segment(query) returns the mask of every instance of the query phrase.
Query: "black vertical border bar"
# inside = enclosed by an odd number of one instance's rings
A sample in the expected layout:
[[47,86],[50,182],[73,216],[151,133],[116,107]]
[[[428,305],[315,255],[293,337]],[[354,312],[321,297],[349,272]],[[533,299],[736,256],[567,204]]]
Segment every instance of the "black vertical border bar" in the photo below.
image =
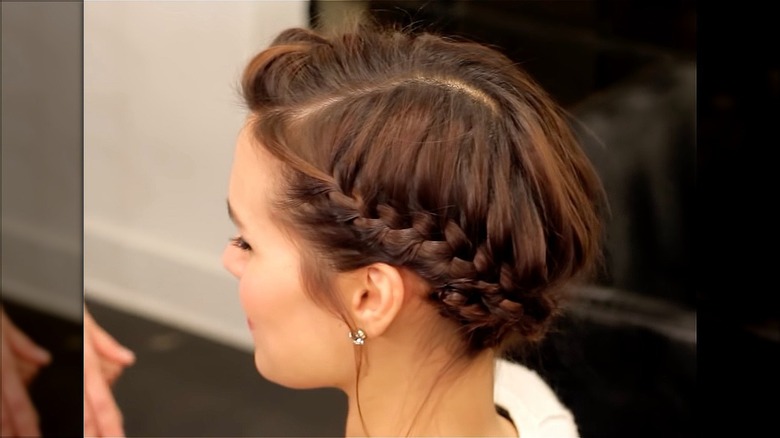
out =
[[700,2],[697,11],[697,190],[696,248],[698,294],[697,337],[697,384],[699,399],[696,407],[699,429],[706,434],[711,429],[722,435],[753,437],[765,436],[776,427],[780,389],[780,335],[777,324],[780,320],[780,296],[777,292],[777,165],[776,150],[780,142],[780,52],[777,48],[780,32],[776,16],[768,4],[748,3]]

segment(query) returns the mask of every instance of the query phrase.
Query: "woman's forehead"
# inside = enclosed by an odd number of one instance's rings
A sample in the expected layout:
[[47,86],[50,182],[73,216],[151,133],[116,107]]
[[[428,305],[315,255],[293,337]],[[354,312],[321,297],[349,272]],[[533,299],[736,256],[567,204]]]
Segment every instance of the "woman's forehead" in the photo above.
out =
[[236,216],[249,218],[250,215],[254,221],[269,216],[269,205],[276,187],[280,170],[280,163],[271,153],[266,150],[253,134],[251,128],[245,125],[238,136],[230,179],[228,201]]
[[251,180],[264,185],[272,182],[275,176],[278,160],[269,152],[263,147],[259,140],[255,137],[251,128],[251,124],[247,123],[242,129],[238,136],[234,156],[234,161],[233,172],[239,174],[237,176]]

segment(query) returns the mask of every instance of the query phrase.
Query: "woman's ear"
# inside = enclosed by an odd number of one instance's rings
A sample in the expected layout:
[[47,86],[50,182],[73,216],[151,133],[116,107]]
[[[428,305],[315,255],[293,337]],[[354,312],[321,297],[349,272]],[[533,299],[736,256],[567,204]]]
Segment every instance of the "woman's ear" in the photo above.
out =
[[382,336],[398,314],[403,304],[406,291],[403,278],[399,269],[390,265],[382,263],[375,263],[359,270],[357,281],[354,285],[356,287],[349,302],[350,309],[358,329],[362,329],[369,339]]

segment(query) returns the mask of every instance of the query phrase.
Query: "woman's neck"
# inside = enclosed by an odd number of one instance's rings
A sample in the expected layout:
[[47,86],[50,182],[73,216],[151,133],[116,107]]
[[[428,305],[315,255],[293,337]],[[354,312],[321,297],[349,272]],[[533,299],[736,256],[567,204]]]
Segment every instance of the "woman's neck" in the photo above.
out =
[[349,398],[349,409],[346,432],[348,436],[518,436],[511,424],[497,414],[493,396],[494,358],[492,351],[487,350],[465,364],[457,363],[447,367],[446,355],[433,353],[423,360],[413,361],[401,354],[380,355],[384,359],[363,364],[357,392],[354,387],[347,391]]

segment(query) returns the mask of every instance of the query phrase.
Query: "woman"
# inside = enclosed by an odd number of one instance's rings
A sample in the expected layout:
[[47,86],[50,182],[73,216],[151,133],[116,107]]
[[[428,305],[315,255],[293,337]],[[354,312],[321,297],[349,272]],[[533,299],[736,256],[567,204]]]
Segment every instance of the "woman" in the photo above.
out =
[[[302,29],[285,30],[247,65],[242,78],[243,96],[251,113],[238,137],[229,187],[228,210],[240,233],[224,251],[223,264],[239,281],[239,293],[254,340],[256,368],[268,380],[293,388],[338,387],[349,396],[347,436],[577,436],[572,416],[534,372],[498,359],[507,347],[539,341],[559,311],[560,297],[571,283],[589,273],[599,257],[601,183],[574,139],[559,109],[530,77],[493,49],[425,34],[415,36],[361,25],[330,37]],[[493,390],[497,362],[503,376]]]

